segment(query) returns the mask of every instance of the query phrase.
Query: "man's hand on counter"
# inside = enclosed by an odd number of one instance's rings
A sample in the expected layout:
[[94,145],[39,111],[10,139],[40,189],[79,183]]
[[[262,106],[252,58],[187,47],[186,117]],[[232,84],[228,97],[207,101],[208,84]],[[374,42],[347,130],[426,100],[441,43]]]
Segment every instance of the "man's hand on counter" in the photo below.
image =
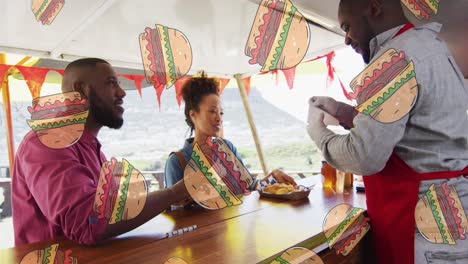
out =
[[130,231],[147,222],[163,212],[172,205],[176,203],[180,203],[189,200],[190,196],[185,186],[184,180],[181,180],[169,188],[148,193],[144,207],[140,214],[134,218],[126,221],[121,221],[114,224],[108,224],[104,232],[100,239],[104,239],[116,236]]
[[275,169],[266,177],[262,180],[266,180],[268,177],[273,176],[277,182],[281,183],[285,183],[290,184],[294,186],[298,185],[297,184],[294,179],[290,176],[286,174],[286,173],[279,169]]

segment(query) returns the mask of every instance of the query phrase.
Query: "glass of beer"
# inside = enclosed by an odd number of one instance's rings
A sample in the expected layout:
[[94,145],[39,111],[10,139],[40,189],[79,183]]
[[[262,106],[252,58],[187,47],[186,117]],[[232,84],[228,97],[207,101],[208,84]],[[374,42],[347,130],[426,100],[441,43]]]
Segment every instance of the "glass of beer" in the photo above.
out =
[[336,170],[330,165],[325,161],[322,161],[322,166],[321,171],[323,184],[323,188],[334,188],[336,183]]

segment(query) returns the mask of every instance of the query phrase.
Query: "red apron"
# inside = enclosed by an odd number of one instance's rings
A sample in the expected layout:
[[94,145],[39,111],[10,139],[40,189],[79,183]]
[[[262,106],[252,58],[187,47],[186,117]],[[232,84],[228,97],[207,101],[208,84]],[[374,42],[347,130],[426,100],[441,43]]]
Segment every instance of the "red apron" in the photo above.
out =
[[431,180],[455,178],[468,173],[468,167],[461,171],[426,173],[421,174],[416,172],[411,168],[395,154],[392,154],[384,169],[380,172],[376,174],[363,177],[365,188],[367,203],[367,210],[371,223],[371,229],[374,251],[379,264],[385,263],[400,263],[398,264],[414,263],[414,254],[415,232],[416,226],[414,214],[415,208],[418,201],[419,186],[422,180]]

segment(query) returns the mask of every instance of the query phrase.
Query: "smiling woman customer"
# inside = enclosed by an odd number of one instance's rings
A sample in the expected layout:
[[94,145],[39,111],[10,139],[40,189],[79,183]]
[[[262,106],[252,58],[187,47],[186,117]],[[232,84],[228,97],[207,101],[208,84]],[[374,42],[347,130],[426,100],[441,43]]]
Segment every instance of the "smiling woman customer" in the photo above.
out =
[[[192,77],[182,89],[182,96],[185,103],[185,112],[186,122],[194,136],[186,139],[183,148],[179,151],[170,154],[165,167],[165,174],[166,186],[170,187],[182,179],[184,175],[185,166],[190,159],[194,142],[206,142],[207,137],[220,137],[223,118],[223,113],[217,80],[207,77],[203,72],[201,77]],[[272,175],[278,182],[284,182],[296,185],[295,181],[289,176],[280,170],[276,169],[271,172],[268,176]],[[241,163],[243,162],[237,152],[236,148],[229,140],[223,139],[226,144],[237,157]],[[255,190],[258,181],[255,181],[248,189]]]

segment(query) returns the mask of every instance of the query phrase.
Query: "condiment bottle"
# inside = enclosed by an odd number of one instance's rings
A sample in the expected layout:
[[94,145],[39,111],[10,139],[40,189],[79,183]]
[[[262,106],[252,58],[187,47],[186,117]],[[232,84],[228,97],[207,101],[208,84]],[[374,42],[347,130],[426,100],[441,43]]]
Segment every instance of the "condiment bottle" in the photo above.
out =
[[346,173],[345,176],[345,187],[352,187],[353,185],[353,181],[354,175],[351,173]]
[[323,177],[323,187],[326,188],[334,188],[336,184],[336,172],[335,168],[334,168],[325,161],[322,161],[322,164],[321,173]]

